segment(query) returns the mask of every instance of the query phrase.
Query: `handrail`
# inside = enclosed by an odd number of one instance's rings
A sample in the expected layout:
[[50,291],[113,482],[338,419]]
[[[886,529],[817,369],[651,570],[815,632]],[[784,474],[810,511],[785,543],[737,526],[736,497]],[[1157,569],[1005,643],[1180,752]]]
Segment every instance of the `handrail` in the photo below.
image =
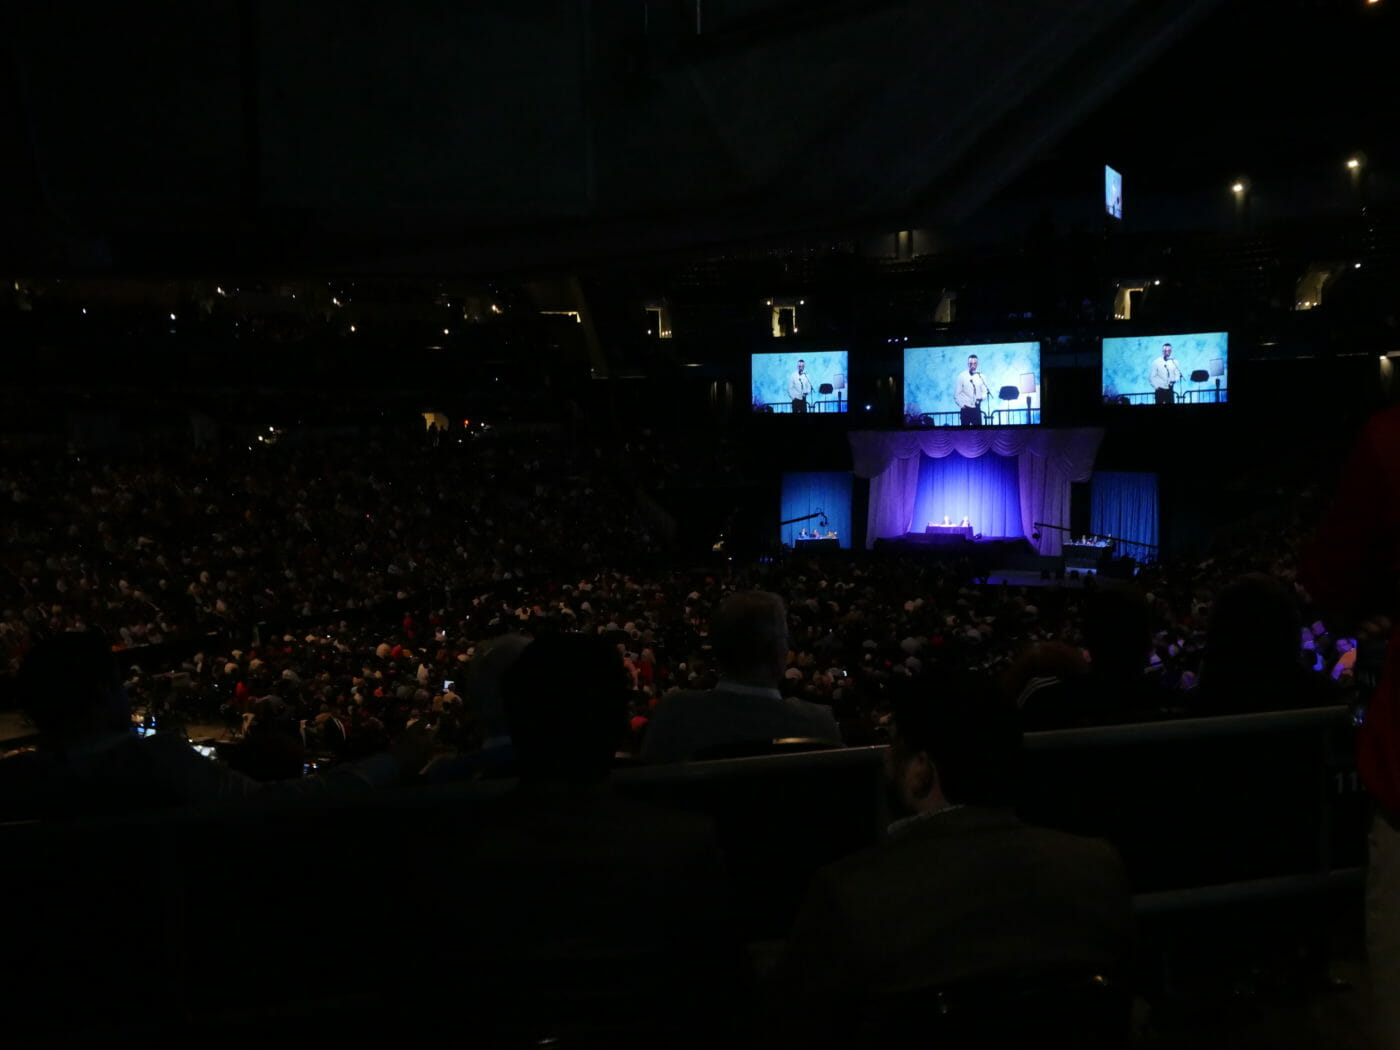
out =
[[1135,914],[1141,917],[1193,911],[1245,902],[1309,895],[1337,891],[1348,891],[1360,888],[1365,883],[1365,867],[1350,867],[1319,874],[1273,877],[1173,890],[1134,894],[1132,901]]

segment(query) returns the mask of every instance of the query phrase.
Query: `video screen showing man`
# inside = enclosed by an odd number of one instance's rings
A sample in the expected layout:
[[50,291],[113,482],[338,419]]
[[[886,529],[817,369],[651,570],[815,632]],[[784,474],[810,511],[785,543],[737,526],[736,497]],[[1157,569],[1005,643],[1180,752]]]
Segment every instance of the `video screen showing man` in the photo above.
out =
[[1229,401],[1228,332],[1201,333],[1159,333],[1153,335],[1105,338],[1102,342],[1102,394],[1104,403],[1112,405],[1178,405],[1223,404]]
[[1122,220],[1123,216],[1122,193],[1122,174],[1111,167],[1105,165],[1105,207],[1107,214],[1113,218]]
[[907,347],[904,352],[904,419],[908,426],[972,428],[1033,425],[1041,423],[1040,343],[1036,342],[960,345],[937,347]]
[[968,357],[966,370],[959,373],[955,385],[954,400],[959,410],[961,427],[979,427],[983,425],[981,406],[988,393],[985,377],[978,372],[979,358],[975,354]]
[[1154,393],[1154,402],[1159,405],[1168,405],[1173,403],[1175,386],[1182,378],[1179,366],[1172,358],[1173,348],[1171,343],[1164,343],[1161,349],[1161,354],[1153,360],[1149,370],[1149,381]]
[[791,400],[793,413],[805,413],[807,409],[807,401],[813,390],[811,379],[806,373],[806,364],[804,359],[798,359],[795,370],[788,380],[788,395]]
[[754,413],[809,414],[844,413],[848,411],[848,352],[806,348],[803,353],[768,353],[751,355],[751,403]]

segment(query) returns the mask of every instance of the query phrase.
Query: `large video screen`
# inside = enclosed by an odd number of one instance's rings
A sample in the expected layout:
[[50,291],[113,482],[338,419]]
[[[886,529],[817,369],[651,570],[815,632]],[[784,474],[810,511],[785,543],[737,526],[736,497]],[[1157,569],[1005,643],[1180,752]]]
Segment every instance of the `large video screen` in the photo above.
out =
[[845,413],[848,409],[849,394],[847,365],[848,351],[809,351],[800,352],[753,354],[751,358],[751,399],[754,412],[787,414],[818,413]]
[[904,387],[906,425],[980,427],[1037,424],[1041,423],[1040,343],[1033,342],[908,348],[904,349]]
[[1122,174],[1109,166],[1105,166],[1105,209],[1108,215],[1116,219],[1122,219],[1123,215],[1122,190]]
[[1105,338],[1102,343],[1102,395],[1105,404],[1149,405],[1214,404],[1228,402],[1228,332]]

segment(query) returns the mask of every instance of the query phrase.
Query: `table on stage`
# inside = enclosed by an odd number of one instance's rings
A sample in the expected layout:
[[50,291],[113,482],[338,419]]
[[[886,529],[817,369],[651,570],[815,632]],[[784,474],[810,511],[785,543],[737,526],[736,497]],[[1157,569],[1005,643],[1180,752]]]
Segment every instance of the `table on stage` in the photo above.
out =
[[832,550],[840,550],[840,538],[826,537],[804,539],[799,538],[794,541],[794,549],[799,551],[810,552]]
[[930,523],[926,526],[925,534],[929,535],[949,537],[959,537],[971,541],[974,537],[973,528],[969,525],[942,525]]
[[1106,539],[1066,542],[1062,545],[1062,551],[1067,569],[1090,569],[1099,570],[1106,566],[1111,559],[1114,548],[1113,542]]

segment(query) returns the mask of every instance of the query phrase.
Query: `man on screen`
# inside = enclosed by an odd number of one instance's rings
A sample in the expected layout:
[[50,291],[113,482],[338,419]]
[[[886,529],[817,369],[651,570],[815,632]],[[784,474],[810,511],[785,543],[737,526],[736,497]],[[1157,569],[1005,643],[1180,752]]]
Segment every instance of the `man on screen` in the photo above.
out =
[[1154,391],[1154,399],[1157,404],[1172,404],[1174,400],[1173,392],[1174,384],[1182,378],[1181,372],[1178,365],[1172,358],[1173,349],[1171,343],[1164,343],[1162,350],[1162,356],[1154,360],[1149,373],[1149,379]]
[[978,372],[978,357],[972,354],[968,359],[968,369],[958,375],[955,387],[955,401],[959,409],[961,425],[965,427],[977,427],[982,426],[981,401],[989,395],[987,384],[982,374]]
[[788,380],[788,395],[792,403],[792,412],[797,413],[805,413],[807,409],[807,398],[813,388],[810,378],[805,372],[805,361],[799,359],[796,365],[796,371]]

